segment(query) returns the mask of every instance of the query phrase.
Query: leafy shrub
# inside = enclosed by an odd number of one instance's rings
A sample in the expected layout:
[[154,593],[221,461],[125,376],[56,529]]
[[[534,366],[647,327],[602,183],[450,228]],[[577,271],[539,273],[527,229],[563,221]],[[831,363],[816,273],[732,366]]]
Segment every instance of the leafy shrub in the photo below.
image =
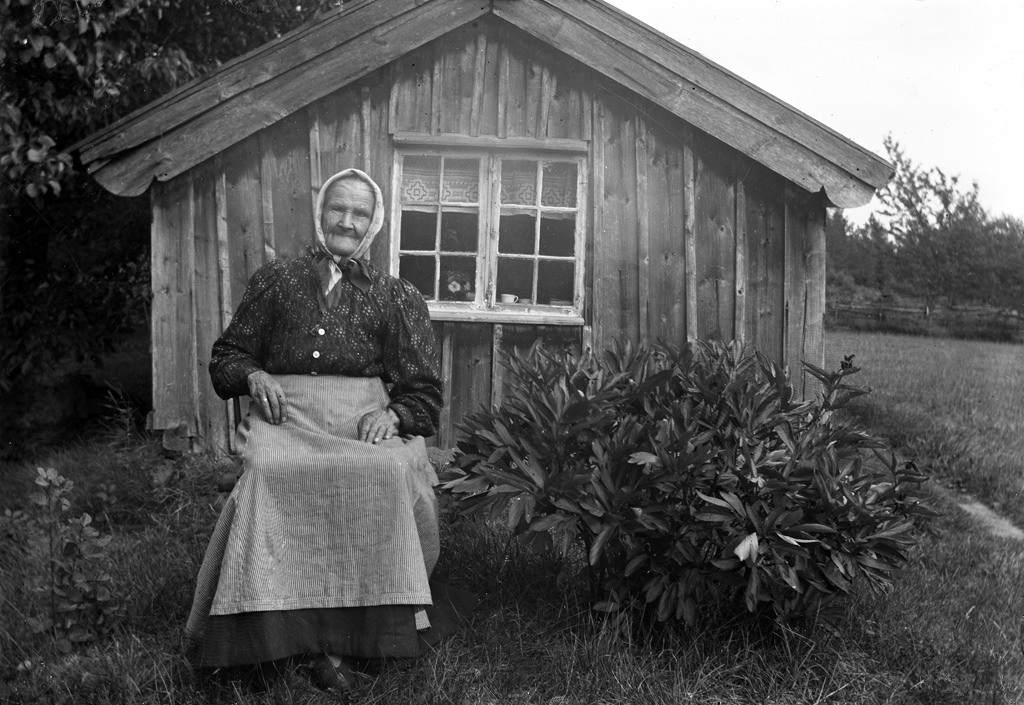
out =
[[703,343],[681,349],[664,345],[636,347],[626,343],[608,351],[599,359],[533,348],[527,356],[509,358],[508,392],[499,408],[479,411],[464,418],[457,454],[442,486],[466,513],[481,513],[502,521],[536,547],[551,547],[566,560],[582,545],[601,609],[695,622],[700,609],[713,601],[743,598],[747,611],[770,608],[778,619],[817,615],[861,577],[877,590],[887,589],[913,543],[914,518],[933,514],[907,490],[924,479],[909,462],[901,467],[883,444],[837,413],[850,399],[865,392],[846,382],[858,370],[848,357],[833,374],[807,364],[807,371],[821,383],[821,396],[813,402],[797,400],[787,375],[765,357],[745,352],[735,344]]
[[34,589],[42,596],[44,605],[30,620],[34,632],[53,634],[61,650],[68,650],[73,643],[89,642],[113,629],[121,608],[112,590],[112,579],[108,571],[112,559],[107,548],[112,536],[101,534],[93,525],[91,516],[87,513],[73,515],[69,496],[74,483],[53,470],[39,467],[34,482],[40,488],[29,497],[36,508],[28,517],[27,535],[29,546],[45,558],[46,572],[34,576]]

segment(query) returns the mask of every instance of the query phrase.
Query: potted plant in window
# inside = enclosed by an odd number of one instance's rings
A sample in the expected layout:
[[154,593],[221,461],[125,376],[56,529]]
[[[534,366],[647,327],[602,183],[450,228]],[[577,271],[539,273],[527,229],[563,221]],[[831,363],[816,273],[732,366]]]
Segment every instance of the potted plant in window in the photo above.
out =
[[474,299],[473,282],[467,274],[461,271],[455,270],[450,270],[445,273],[445,286],[442,297],[447,300],[460,300],[471,301]]

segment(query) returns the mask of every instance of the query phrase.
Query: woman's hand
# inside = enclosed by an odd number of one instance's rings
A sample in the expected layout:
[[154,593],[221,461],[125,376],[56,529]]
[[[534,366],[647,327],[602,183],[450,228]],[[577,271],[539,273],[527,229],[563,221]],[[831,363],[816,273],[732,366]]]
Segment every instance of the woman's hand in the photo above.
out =
[[273,424],[280,424],[287,419],[285,394],[279,382],[272,377],[269,373],[259,370],[248,375],[247,380],[251,399],[259,408],[264,418]]
[[395,412],[389,408],[385,408],[368,412],[358,421],[358,436],[360,441],[375,443],[392,438],[398,433],[399,418]]

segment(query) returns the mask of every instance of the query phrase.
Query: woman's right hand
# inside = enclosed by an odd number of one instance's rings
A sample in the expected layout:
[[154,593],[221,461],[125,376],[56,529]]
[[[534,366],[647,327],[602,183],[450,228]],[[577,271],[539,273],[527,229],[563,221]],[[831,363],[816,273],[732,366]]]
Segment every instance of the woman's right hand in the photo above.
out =
[[287,419],[285,394],[279,382],[268,373],[261,369],[248,375],[247,380],[251,399],[259,408],[264,418],[274,425],[280,424]]

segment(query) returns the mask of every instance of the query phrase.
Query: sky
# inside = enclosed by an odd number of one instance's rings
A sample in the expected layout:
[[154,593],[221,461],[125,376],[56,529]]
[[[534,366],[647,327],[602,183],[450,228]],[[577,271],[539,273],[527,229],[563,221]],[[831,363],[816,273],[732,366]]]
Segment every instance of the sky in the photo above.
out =
[[[948,174],[960,175],[962,183],[978,182],[981,203],[994,217],[1004,213],[1024,219],[1024,0],[608,0],[616,6],[879,155],[884,156],[883,138],[890,133],[912,161],[924,168],[939,167]],[[875,203],[845,212],[853,222],[865,222]]]

